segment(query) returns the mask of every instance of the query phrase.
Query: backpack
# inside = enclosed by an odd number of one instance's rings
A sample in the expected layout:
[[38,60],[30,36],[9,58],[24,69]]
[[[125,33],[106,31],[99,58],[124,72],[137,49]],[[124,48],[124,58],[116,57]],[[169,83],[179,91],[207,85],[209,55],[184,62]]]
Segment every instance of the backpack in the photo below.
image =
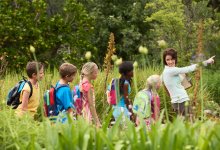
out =
[[75,107],[76,111],[77,114],[80,115],[82,114],[83,104],[82,95],[82,91],[81,93],[79,85],[78,85],[74,86],[74,87],[72,91],[73,99],[73,103]]
[[[151,107],[152,97],[150,91],[146,90],[141,90],[143,91],[139,91],[136,95],[133,103],[133,110],[134,112],[139,114],[140,115],[144,118],[149,117],[151,117]],[[149,101],[145,101],[148,99],[149,99]]]
[[60,85],[56,87],[52,86],[51,87],[51,88],[44,93],[44,115],[47,117],[56,116],[58,115],[58,111],[56,103],[56,93],[58,90],[59,89],[63,87],[67,87],[67,85]]
[[27,82],[30,87],[30,92],[29,99],[32,95],[33,89],[31,82],[29,81],[24,77],[23,78],[23,79],[18,82],[14,87],[9,90],[7,98],[7,102],[6,102],[8,106],[12,106],[12,109],[16,109],[22,102],[20,100],[20,96],[21,92],[24,87],[24,86]]
[[109,84],[106,92],[107,94],[107,101],[109,104],[110,105],[116,105],[117,103],[120,99],[120,93],[119,82],[120,82],[118,78],[113,78],[110,83],[110,86]]

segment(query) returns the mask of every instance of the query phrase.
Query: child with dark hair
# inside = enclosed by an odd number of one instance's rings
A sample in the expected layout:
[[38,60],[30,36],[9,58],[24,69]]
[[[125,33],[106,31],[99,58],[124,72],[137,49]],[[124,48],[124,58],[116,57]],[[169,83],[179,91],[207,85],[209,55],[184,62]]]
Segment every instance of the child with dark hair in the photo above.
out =
[[[27,113],[29,113],[33,118],[36,113],[38,107],[40,103],[39,91],[40,92],[38,81],[42,79],[44,75],[44,66],[39,62],[33,61],[28,63],[26,67],[26,72],[28,76],[28,80],[31,84],[31,88],[30,85],[27,83],[25,83],[24,87],[21,92],[20,99],[21,103],[16,110],[16,114],[20,117]],[[37,67],[39,69],[39,73],[37,69]],[[32,91],[31,89],[32,86]]]
[[133,75],[133,63],[130,61],[124,61],[119,67],[119,72],[121,75],[120,80],[119,78],[120,95],[120,99],[117,105],[115,106],[114,107],[113,115],[115,119],[116,120],[123,112],[123,116],[124,116],[130,119],[130,117],[133,121],[134,119],[132,108],[132,103],[129,98],[129,94],[131,93],[131,82]]

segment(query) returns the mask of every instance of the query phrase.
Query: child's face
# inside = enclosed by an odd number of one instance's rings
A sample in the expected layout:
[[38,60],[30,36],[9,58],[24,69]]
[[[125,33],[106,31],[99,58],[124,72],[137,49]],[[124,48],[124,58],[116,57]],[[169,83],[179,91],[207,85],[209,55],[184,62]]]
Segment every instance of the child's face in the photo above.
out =
[[[42,79],[44,76],[44,68],[42,67],[39,71],[39,80],[43,80]],[[34,79],[38,81],[38,77],[36,73],[33,73],[32,75],[32,79]]]
[[95,65],[94,70],[91,75],[91,79],[94,80],[97,78],[99,71],[97,65],[96,67]]
[[125,75],[129,78],[132,78],[133,76],[133,70],[129,72]]
[[39,80],[42,80],[44,76],[44,68],[42,67],[39,72]]
[[161,85],[161,81],[158,81],[156,85],[156,90],[158,90],[159,89]]

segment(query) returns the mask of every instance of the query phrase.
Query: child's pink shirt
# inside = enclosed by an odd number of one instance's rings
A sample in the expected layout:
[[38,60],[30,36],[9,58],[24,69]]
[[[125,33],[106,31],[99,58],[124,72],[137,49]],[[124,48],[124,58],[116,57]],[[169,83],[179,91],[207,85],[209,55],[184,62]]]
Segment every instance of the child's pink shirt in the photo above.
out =
[[95,108],[95,99],[94,88],[92,84],[87,80],[83,80],[79,85],[80,85],[80,91],[82,92],[83,106],[82,114],[85,119],[90,122],[92,121],[92,116],[89,106],[88,97],[88,93],[90,89],[91,89],[93,97],[92,96],[94,106]]

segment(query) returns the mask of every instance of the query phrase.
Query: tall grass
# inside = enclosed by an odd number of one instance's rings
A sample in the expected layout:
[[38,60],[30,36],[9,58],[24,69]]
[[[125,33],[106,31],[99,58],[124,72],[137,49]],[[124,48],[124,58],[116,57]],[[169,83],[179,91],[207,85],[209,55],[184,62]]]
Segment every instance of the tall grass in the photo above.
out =
[[[97,111],[102,120],[102,128],[99,129],[87,123],[81,119],[74,121],[70,120],[69,123],[63,124],[52,124],[46,119],[42,121],[38,119],[35,121],[27,116],[19,120],[14,114],[14,111],[5,106],[5,100],[8,90],[21,79],[21,75],[13,73],[8,74],[0,81],[2,86],[0,93],[0,149],[164,149],[162,150],[171,149],[215,149],[220,147],[220,127],[219,123],[212,121],[195,121],[195,123],[191,123],[184,121],[180,118],[175,119],[171,122],[163,124],[159,121],[152,126],[150,131],[144,126],[135,127],[133,123],[127,121],[124,126],[121,125],[121,121],[119,119],[113,127],[109,128],[108,127],[111,116],[111,110],[107,103],[103,107],[103,100],[105,100],[104,76],[105,76],[104,72],[100,72],[100,74],[94,82],[96,97],[96,101]],[[158,74],[161,72],[161,68],[154,66],[145,70],[137,69],[137,86],[139,90],[145,87],[145,83],[148,76],[154,74]],[[46,71],[44,79],[41,82],[41,96],[43,99],[43,94],[51,85],[55,85],[59,79],[59,75],[57,69],[52,72]],[[167,103],[169,115],[172,117],[172,111],[170,108],[170,100],[166,95],[164,100],[161,100],[161,108],[164,109],[164,101]],[[199,92],[198,97],[204,96],[204,100],[211,98],[206,86],[203,86],[203,93]],[[114,70],[109,76],[109,80],[118,75],[117,70]],[[78,75],[72,84],[70,86],[72,87],[79,82],[79,77]],[[133,99],[135,95],[134,87],[132,88],[131,99]],[[163,90],[161,89],[158,94],[162,95]],[[192,94],[192,88],[187,92]]]
[[12,111],[8,110],[0,111],[0,144],[0,149],[56,149],[60,150],[65,149],[111,149],[109,150],[118,149],[161,149],[165,150],[180,149],[216,149],[220,147],[220,131],[220,124],[215,122],[207,121],[205,122],[197,121],[193,124],[184,121],[179,117],[175,121],[164,124],[158,122],[151,126],[151,130],[147,130],[145,126],[141,126],[135,127],[131,122],[127,121],[125,126],[121,126],[120,120],[111,128],[104,127],[99,129],[87,123],[80,119],[76,121],[69,121],[69,123],[63,124],[52,124],[47,120],[40,122],[34,121],[28,117],[21,119],[15,117]]

